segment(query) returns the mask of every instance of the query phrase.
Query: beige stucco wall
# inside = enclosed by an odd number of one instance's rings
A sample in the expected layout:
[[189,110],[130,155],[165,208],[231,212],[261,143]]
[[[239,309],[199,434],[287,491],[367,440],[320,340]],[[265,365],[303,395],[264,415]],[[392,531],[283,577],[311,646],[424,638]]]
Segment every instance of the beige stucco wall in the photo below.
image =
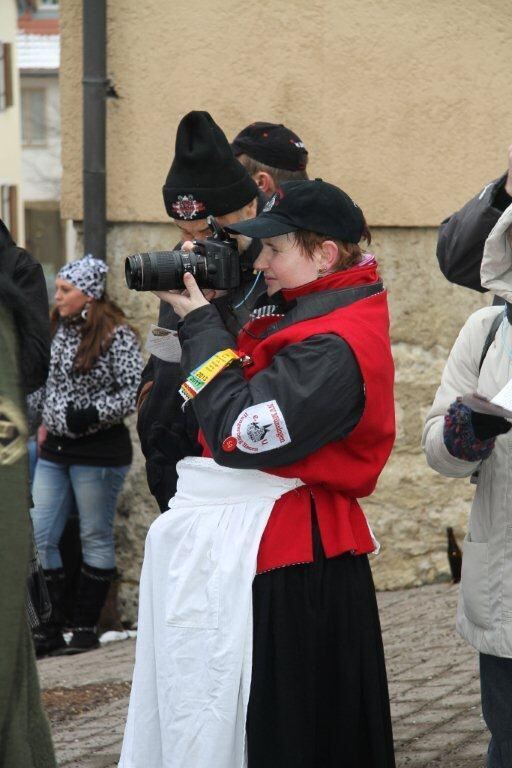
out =
[[19,80],[16,57],[17,10],[15,0],[0,0],[0,42],[11,44],[13,83],[13,106],[9,107],[4,111],[0,111],[0,184],[14,185],[18,187],[18,211],[17,215],[18,231],[17,241],[22,245],[24,241],[24,226],[21,182],[22,178],[21,157],[20,122],[20,99]]
[[[512,141],[508,97],[512,64],[512,4],[493,0],[433,0],[426,2],[403,0],[297,0],[242,3],[236,0],[178,0],[108,0],[108,71],[121,98],[108,103],[108,218],[117,221],[164,221],[165,215],[160,190],[173,153],[175,130],[180,117],[192,109],[208,109],[230,137],[251,120],[283,121],[297,131],[310,150],[312,172],[344,186],[362,206],[372,225],[434,226],[473,191],[505,170],[507,145]],[[62,201],[64,218],[81,219],[81,0],[67,0],[62,5],[62,84],[64,184]]]

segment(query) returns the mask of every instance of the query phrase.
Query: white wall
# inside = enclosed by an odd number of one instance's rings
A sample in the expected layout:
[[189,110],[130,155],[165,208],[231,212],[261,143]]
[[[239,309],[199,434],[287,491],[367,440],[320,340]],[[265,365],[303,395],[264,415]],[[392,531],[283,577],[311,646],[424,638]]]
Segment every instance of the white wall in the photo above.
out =
[[21,91],[26,88],[35,89],[44,89],[46,94],[46,141],[44,145],[22,145],[22,159],[23,197],[25,202],[42,201],[60,201],[60,194],[62,170],[61,161],[60,116],[59,84],[57,73],[49,75],[25,75],[21,72]]
[[15,0],[0,0],[0,42],[11,43],[13,82],[13,89],[14,105],[0,112],[0,184],[14,185],[18,187],[18,233],[17,240],[22,245],[24,241],[24,228],[21,181],[20,103],[19,83],[16,56],[17,9]]

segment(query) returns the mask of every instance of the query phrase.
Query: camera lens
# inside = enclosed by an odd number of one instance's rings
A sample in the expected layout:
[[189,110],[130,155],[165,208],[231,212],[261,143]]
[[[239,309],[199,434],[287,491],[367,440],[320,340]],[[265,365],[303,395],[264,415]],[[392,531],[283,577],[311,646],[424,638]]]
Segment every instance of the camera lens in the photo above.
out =
[[208,273],[206,267],[206,259],[201,255],[193,252],[171,251],[157,251],[159,252],[141,253],[127,257],[125,261],[125,277],[128,288],[140,291],[157,290],[170,290],[184,288],[183,276],[186,271],[191,272],[200,286],[207,286]]
[[125,278],[128,288],[136,290],[143,290],[142,286],[143,280],[142,254],[135,254],[137,255],[130,256],[125,259]]

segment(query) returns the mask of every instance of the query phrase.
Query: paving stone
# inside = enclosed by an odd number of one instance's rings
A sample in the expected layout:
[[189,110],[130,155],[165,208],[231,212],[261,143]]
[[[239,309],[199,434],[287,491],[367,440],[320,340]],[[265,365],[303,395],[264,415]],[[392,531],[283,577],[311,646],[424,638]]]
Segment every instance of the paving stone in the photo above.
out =
[[476,739],[466,743],[457,751],[455,756],[458,760],[465,759],[474,758],[478,760],[480,765],[484,766],[486,759],[487,747],[487,743],[482,743],[482,739]]
[[[488,736],[480,711],[478,668],[478,654],[457,635],[454,628],[457,588],[443,584],[393,592],[383,592],[378,595],[387,664],[398,768],[484,768]],[[129,698],[125,697],[53,725],[54,742],[60,768],[116,768],[120,750]],[[133,669],[135,642],[128,639],[79,656],[42,659],[38,663],[42,688],[47,690],[61,686],[72,688],[79,686],[130,681]]]
[[436,764],[436,759],[440,757],[438,751],[427,750],[423,750],[411,754],[406,758],[407,762],[399,760],[398,759],[397,768],[401,768],[401,766],[408,766],[408,768],[427,768],[425,767],[433,768]]
[[424,735],[416,742],[418,748],[425,749],[437,749],[439,755],[443,752],[452,752],[468,741],[468,734],[455,731],[454,729],[434,728],[429,733]]
[[408,701],[404,702],[396,702],[391,699],[391,709],[392,719],[395,720],[399,719],[405,716],[410,716],[417,712],[421,711],[424,706],[424,702],[412,702]]
[[443,698],[443,704],[448,707],[462,707],[467,710],[473,706],[477,707],[480,703],[480,693],[470,693],[464,690],[464,691],[452,693],[452,694]]

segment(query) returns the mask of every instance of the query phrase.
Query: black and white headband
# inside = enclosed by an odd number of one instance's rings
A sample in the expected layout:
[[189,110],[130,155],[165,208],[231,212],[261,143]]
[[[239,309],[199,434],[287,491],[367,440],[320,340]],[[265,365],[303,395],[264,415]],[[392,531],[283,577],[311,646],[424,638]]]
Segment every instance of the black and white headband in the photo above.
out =
[[68,281],[86,295],[99,300],[105,292],[106,274],[109,268],[103,260],[97,259],[89,254],[82,258],[64,265],[58,272],[57,278]]

